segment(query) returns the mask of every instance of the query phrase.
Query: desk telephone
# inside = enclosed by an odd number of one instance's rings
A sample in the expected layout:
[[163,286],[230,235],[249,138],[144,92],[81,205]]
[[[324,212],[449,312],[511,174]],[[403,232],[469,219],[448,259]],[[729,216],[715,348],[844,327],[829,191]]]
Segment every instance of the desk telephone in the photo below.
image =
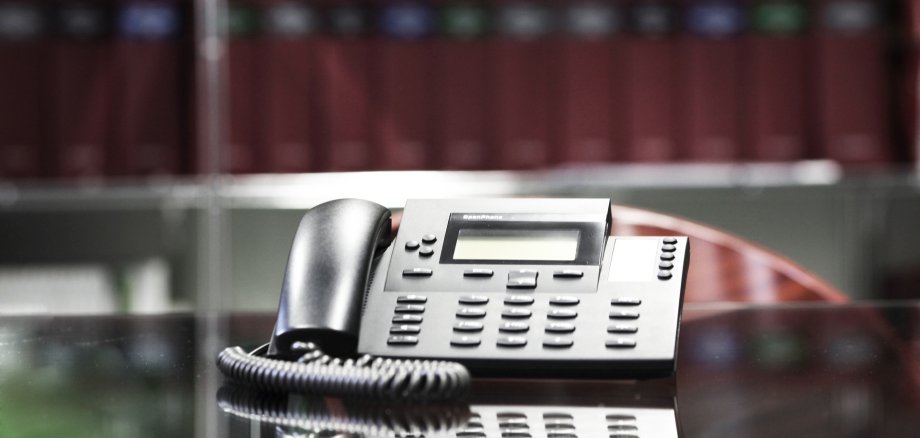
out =
[[305,214],[296,232],[283,281],[277,320],[269,343],[247,355],[239,346],[222,351],[217,364],[226,376],[267,390],[433,400],[445,400],[463,395],[469,383],[468,367],[475,375],[502,376],[637,378],[668,376],[673,373],[689,251],[687,236],[640,237],[608,235],[610,224],[609,199],[523,199],[411,200],[406,203],[397,235],[391,240],[390,210],[371,202],[347,198],[318,205]]

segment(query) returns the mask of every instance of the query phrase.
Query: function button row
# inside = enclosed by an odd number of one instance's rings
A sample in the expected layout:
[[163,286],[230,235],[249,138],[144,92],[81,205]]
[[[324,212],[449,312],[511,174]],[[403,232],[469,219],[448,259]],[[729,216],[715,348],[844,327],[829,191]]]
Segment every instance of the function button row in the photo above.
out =
[[633,325],[621,324],[615,324],[607,326],[607,332],[609,333],[630,334],[638,332],[638,327]]
[[469,430],[465,429],[459,430],[457,431],[455,436],[458,438],[485,438],[487,437],[486,433],[480,430],[474,428]]
[[404,269],[402,275],[405,277],[429,277],[433,274],[433,270],[428,268],[411,268],[407,269]]
[[514,427],[529,428],[528,420],[525,418],[509,418],[505,419],[499,419],[499,427],[501,428]]
[[457,310],[456,316],[466,318],[483,318],[486,314],[486,310],[479,308],[474,308],[464,307]]
[[641,304],[641,299],[632,297],[619,297],[611,299],[611,305],[620,306],[637,306]]
[[401,314],[393,316],[392,320],[393,323],[421,323],[423,319],[422,315],[412,314]]
[[480,268],[474,268],[472,269],[468,269],[464,271],[463,275],[466,277],[484,277],[486,278],[494,276],[494,272],[492,269]]
[[543,340],[543,346],[553,348],[568,348],[572,346],[574,342],[571,338],[563,337],[551,337]]
[[606,348],[613,348],[628,349],[636,347],[636,341],[632,339],[618,338],[608,339],[605,343]]
[[395,306],[395,313],[401,314],[412,313],[423,313],[425,310],[425,306],[417,304],[404,304]]
[[664,253],[660,254],[659,259],[663,261],[672,261],[674,260],[676,256],[672,253]]
[[460,321],[455,323],[453,327],[454,331],[473,332],[483,331],[483,324],[479,322],[471,321]]
[[460,304],[473,305],[481,305],[489,303],[489,297],[477,295],[467,295],[465,296],[461,296],[458,300]]
[[529,329],[529,324],[522,322],[503,322],[499,327],[499,332],[527,332]]
[[520,308],[504,308],[501,314],[503,318],[529,318],[532,316],[532,312],[528,309]]
[[583,271],[571,269],[560,270],[554,271],[553,276],[555,278],[582,278],[584,275]]
[[418,334],[420,331],[420,325],[393,325],[390,329],[389,333],[394,334]]
[[661,280],[667,280],[673,277],[672,273],[668,270],[659,270],[657,274],[657,278]]
[[665,253],[672,253],[676,252],[677,248],[675,245],[671,244],[665,244],[661,246],[661,251]]
[[638,319],[640,315],[638,312],[630,311],[613,311],[609,313],[609,319],[626,319],[631,320]]
[[566,306],[576,305],[580,303],[580,299],[576,297],[570,296],[557,296],[550,298],[549,302],[551,305]]
[[662,239],[662,240],[664,244],[670,244],[672,245],[678,243],[678,239],[674,237],[666,237]]
[[575,325],[568,323],[563,323],[553,322],[555,323],[550,323],[545,326],[545,331],[552,333],[571,333],[575,331]]
[[478,346],[481,342],[480,338],[473,336],[457,336],[459,337],[454,337],[450,340],[450,344],[454,346],[469,347]]
[[427,297],[418,295],[405,295],[397,297],[397,303],[406,304],[413,303],[417,303],[421,304],[427,302]]
[[674,265],[672,262],[668,261],[663,261],[658,264],[659,269],[665,270],[669,270],[673,269]]
[[504,298],[504,303],[512,305],[528,305],[533,304],[534,300],[533,296],[521,295],[509,295]]
[[553,319],[571,319],[576,318],[578,314],[576,311],[567,309],[550,309],[547,314],[547,317]]
[[506,286],[509,288],[536,288],[538,272],[534,270],[513,270],[508,272],[508,277]]
[[387,340],[387,345],[416,345],[418,342],[418,336],[400,335],[396,335],[394,336],[389,336]]
[[527,338],[520,336],[503,336],[498,338],[496,342],[497,346],[504,347],[524,347],[527,343]]

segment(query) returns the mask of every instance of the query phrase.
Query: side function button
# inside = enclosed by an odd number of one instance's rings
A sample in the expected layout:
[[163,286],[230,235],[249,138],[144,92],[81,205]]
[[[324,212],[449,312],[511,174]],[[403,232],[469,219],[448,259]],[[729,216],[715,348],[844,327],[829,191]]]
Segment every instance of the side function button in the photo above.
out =
[[453,329],[456,331],[471,332],[475,332],[482,331],[483,327],[483,324],[479,322],[469,321],[461,321],[454,324]]
[[502,336],[497,339],[496,344],[501,347],[524,347],[527,343],[527,338],[520,336]]
[[389,336],[387,340],[387,345],[414,345],[418,343],[418,339],[416,336],[399,335],[395,336]]
[[433,234],[427,234],[423,236],[422,237],[422,241],[427,244],[431,244],[436,242],[437,240],[437,236]]
[[456,316],[460,317],[469,318],[481,318],[485,316],[487,312],[483,309],[477,308],[469,308],[465,307],[457,310]]
[[525,295],[512,295],[504,297],[504,303],[512,305],[528,305],[533,303],[535,299],[531,296]]
[[472,269],[468,269],[463,272],[464,277],[483,277],[487,278],[491,277],[495,274],[492,269],[478,268],[474,268]]
[[672,262],[668,261],[661,261],[658,266],[660,270],[661,269],[664,270],[668,270],[673,269],[674,266]]
[[476,346],[480,345],[481,341],[478,337],[470,336],[458,336],[460,337],[455,337],[450,340],[451,345],[455,346],[470,347]]
[[418,295],[406,295],[404,296],[399,296],[397,299],[397,303],[419,303],[419,304],[427,302],[427,297]]
[[550,337],[543,340],[543,346],[553,348],[568,348],[573,345],[573,341],[571,338],[563,337]]
[[609,319],[622,319],[631,320],[638,319],[640,315],[638,312],[630,311],[612,311],[609,315]]
[[563,269],[565,270],[560,270],[554,271],[553,276],[556,278],[582,278],[584,274],[582,270],[567,269]]
[[555,333],[571,333],[575,331],[575,325],[568,323],[563,323],[553,322],[555,323],[550,323],[546,325],[545,330],[546,332]]
[[458,300],[460,304],[475,305],[480,305],[489,303],[489,298],[485,296],[475,295],[467,295],[465,296],[461,296]]
[[522,322],[503,322],[499,327],[499,331],[504,332],[527,332],[529,329],[529,324]]
[[550,304],[553,305],[567,306],[571,305],[575,305],[579,304],[580,300],[579,298],[571,296],[555,296],[550,299]]
[[662,245],[661,250],[663,252],[671,253],[675,252],[677,248],[675,247],[677,246],[669,244],[666,244]]
[[502,310],[502,317],[507,318],[527,318],[531,317],[532,313],[529,309],[519,308],[507,308]]
[[631,339],[615,338],[617,339],[610,339],[605,342],[605,346],[608,348],[620,348],[624,349],[631,348],[636,348],[636,341]]
[[420,332],[420,327],[417,325],[395,325],[391,327],[389,332],[392,334],[416,334]]
[[662,239],[662,242],[666,244],[676,244],[678,241],[678,239],[674,237],[666,237]]
[[567,309],[550,309],[547,314],[547,318],[558,319],[571,319],[576,318],[578,314],[576,311]]
[[506,286],[509,288],[535,288],[537,284],[537,278],[538,272],[533,270],[513,270],[508,273],[508,280]]
[[419,242],[414,240],[410,240],[405,243],[405,249],[411,251],[417,250],[420,246]]
[[422,315],[404,314],[399,315],[395,315],[392,319],[392,323],[421,323],[423,319]]
[[419,255],[423,257],[429,257],[433,255],[434,253],[434,249],[426,246],[427,247],[422,247],[419,251]]
[[622,324],[614,324],[616,325],[611,325],[607,327],[607,333],[619,333],[624,334],[631,333],[635,333],[638,331],[638,327],[632,325]]
[[422,313],[426,310],[424,305],[410,304],[405,305],[397,305],[395,308],[395,313]]
[[675,259],[675,255],[672,253],[663,253],[658,257],[663,261],[672,261]]
[[404,269],[402,275],[405,277],[430,277],[433,273],[433,269],[423,268],[412,268],[408,269]]
[[667,280],[671,278],[673,276],[671,272],[666,270],[659,270],[657,274],[657,278],[661,280]]
[[614,298],[610,301],[612,305],[621,306],[636,306],[641,304],[641,299],[632,297],[620,297],[618,298]]

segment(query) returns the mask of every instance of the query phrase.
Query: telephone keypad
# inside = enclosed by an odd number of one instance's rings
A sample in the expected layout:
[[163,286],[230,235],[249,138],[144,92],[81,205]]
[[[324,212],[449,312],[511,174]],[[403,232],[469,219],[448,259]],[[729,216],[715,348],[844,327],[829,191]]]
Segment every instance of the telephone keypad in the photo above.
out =
[[520,336],[502,336],[497,339],[496,344],[502,347],[524,347],[527,343],[527,338]]
[[480,338],[471,336],[458,336],[460,337],[455,337],[451,339],[450,343],[454,346],[471,347],[480,345],[481,341]]
[[575,325],[570,323],[561,323],[556,322],[552,323],[548,323],[545,328],[545,332],[556,333],[571,333],[575,331]]
[[533,312],[528,309],[516,308],[507,308],[502,311],[502,318],[530,318]]
[[543,340],[543,347],[560,348],[567,348],[573,346],[574,342],[571,338],[563,337],[551,337]]
[[391,327],[389,332],[392,334],[416,334],[420,332],[420,327],[417,325],[395,325]]
[[529,329],[529,324],[522,322],[503,322],[499,327],[499,332],[527,332]]
[[453,329],[456,331],[473,332],[482,331],[484,327],[482,323],[478,322],[470,321],[461,321],[454,324]]
[[485,296],[475,295],[466,295],[468,296],[463,296],[458,299],[460,304],[473,305],[481,305],[489,303],[489,298]]
[[633,325],[618,324],[608,326],[607,331],[609,333],[635,333],[638,331],[638,327]]
[[427,302],[427,297],[419,295],[406,295],[404,296],[399,296],[397,299],[397,303],[404,304],[413,303],[417,303],[419,304]]
[[460,317],[469,318],[481,318],[485,316],[487,312],[483,309],[477,308],[469,308],[465,307],[457,310],[456,316]]
[[553,319],[571,319],[576,318],[578,314],[576,311],[567,309],[550,309],[547,314],[547,317]]
[[576,305],[580,303],[580,299],[576,297],[570,296],[557,296],[550,299],[550,305],[567,306]]
[[409,314],[402,314],[400,315],[395,315],[392,319],[392,323],[420,323],[423,321],[423,317],[421,315]]
[[631,339],[619,338],[610,339],[605,342],[605,346],[608,348],[636,348],[636,341]]
[[642,301],[638,298],[628,297],[618,297],[620,298],[615,298],[611,300],[611,304],[617,306],[636,306],[640,305]]
[[396,335],[394,336],[389,336],[387,340],[387,345],[414,345],[418,343],[418,336],[400,335]]
[[534,303],[534,299],[532,296],[522,295],[510,295],[505,297],[504,302],[505,304],[514,305],[529,305]]
[[403,277],[429,277],[433,275],[433,270],[428,268],[411,268],[407,269],[404,269],[402,273]]
[[640,315],[638,312],[630,311],[613,311],[609,313],[609,319],[629,319],[631,320],[638,319]]

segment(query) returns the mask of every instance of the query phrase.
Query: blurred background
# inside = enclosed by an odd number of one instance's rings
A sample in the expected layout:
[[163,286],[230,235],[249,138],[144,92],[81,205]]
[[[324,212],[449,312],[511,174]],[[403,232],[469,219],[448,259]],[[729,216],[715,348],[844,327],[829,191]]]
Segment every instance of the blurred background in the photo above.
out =
[[0,314],[71,313],[156,313],[189,310],[274,310],[289,246],[301,213],[319,202],[345,196],[366,198],[396,209],[412,197],[521,196],[591,196],[683,217],[733,233],[791,259],[860,301],[920,298],[920,194],[917,128],[917,52],[920,41],[920,8],[911,0],[377,0],[244,0],[0,0]]

